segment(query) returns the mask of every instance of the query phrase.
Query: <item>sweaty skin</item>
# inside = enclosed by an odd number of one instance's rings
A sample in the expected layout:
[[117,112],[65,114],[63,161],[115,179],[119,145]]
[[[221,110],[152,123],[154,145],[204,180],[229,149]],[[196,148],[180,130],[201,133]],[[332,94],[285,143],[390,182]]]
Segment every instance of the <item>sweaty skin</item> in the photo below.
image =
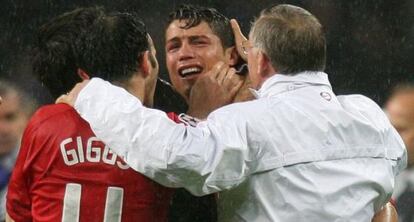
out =
[[174,20],[168,27],[166,31],[166,44],[165,48],[166,54],[166,62],[171,81],[176,89],[188,102],[191,89],[198,77],[206,74],[220,61],[224,62],[227,66],[232,66],[236,64],[238,58],[233,46],[226,49],[224,49],[221,41],[217,35],[215,35],[207,23],[203,22],[196,26],[188,29],[180,28],[184,25],[184,21]]

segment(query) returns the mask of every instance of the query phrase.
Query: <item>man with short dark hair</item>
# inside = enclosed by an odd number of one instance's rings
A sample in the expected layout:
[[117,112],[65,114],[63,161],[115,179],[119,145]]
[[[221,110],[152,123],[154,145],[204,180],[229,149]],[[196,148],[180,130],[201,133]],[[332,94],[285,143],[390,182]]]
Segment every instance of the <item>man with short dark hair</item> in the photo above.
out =
[[231,28],[229,19],[214,9],[197,6],[187,5],[183,5],[169,14],[165,36],[166,63],[170,78],[175,89],[188,101],[192,86],[198,77],[205,74],[212,69],[218,61],[222,61],[230,67],[235,66],[239,58],[236,50],[234,46],[234,37]]
[[[212,68],[217,62],[222,61],[228,66],[235,68],[239,63],[239,56],[235,48],[234,36],[231,27],[229,19],[215,9],[206,7],[185,4],[180,6],[169,14],[165,30],[165,43],[166,63],[169,75],[173,88],[184,98],[187,103],[192,103],[191,109],[186,111],[187,114],[201,118],[206,118],[206,113],[195,113],[194,107],[198,107],[203,106],[202,101],[190,101],[190,93],[195,83],[200,76],[209,75]],[[174,218],[179,218],[182,222],[184,216],[180,215],[182,210],[174,208],[175,207],[187,208],[189,213],[189,221],[216,221],[215,205],[213,197],[202,197],[205,199],[195,199],[185,194],[180,189],[177,193],[171,213]],[[248,83],[246,80],[243,90],[239,91],[235,98],[231,98],[227,101],[238,101],[252,99],[251,91],[247,90]],[[177,119],[187,118],[182,114]],[[222,104],[217,97],[217,104]],[[235,72],[235,69],[229,69],[230,72]],[[211,91],[205,96],[212,94]],[[161,87],[162,83],[157,85]],[[171,97],[170,93],[167,97]]]
[[[263,11],[254,23],[249,36],[251,40],[239,41],[241,36],[236,36],[239,54],[246,53],[250,76],[257,99],[253,101],[228,105],[211,113],[206,120],[193,127],[172,124],[170,120],[156,111],[141,106],[137,100],[123,91],[99,79],[94,79],[78,84],[67,98],[72,99],[68,101],[91,125],[95,133],[104,141],[134,169],[167,186],[182,186],[197,196],[218,192],[219,221],[369,221],[388,201],[391,195],[395,176],[406,166],[406,152],[402,140],[381,109],[371,100],[361,95],[337,96],[333,93],[327,74],[323,72],[325,61],[325,45],[321,26],[316,18],[304,9],[290,5],[279,5]],[[119,107],[128,108],[129,113],[119,113]],[[300,47],[305,41],[312,45],[304,48]]]
[[[172,190],[161,186],[133,170],[94,135],[88,124],[70,107],[64,104],[43,106],[32,117],[24,134],[18,159],[10,183],[7,198],[8,221],[62,221],[66,222],[79,221],[167,221],[167,214]],[[76,83],[89,76],[104,78],[122,87],[141,100],[146,106],[151,106],[158,72],[158,66],[152,41],[146,30],[145,26],[135,15],[124,13],[108,13],[100,8],[82,8],[64,14],[52,20],[40,28],[38,41],[34,57],[34,69],[39,78],[48,88],[54,97],[66,92]],[[4,109],[3,104],[0,109]]]

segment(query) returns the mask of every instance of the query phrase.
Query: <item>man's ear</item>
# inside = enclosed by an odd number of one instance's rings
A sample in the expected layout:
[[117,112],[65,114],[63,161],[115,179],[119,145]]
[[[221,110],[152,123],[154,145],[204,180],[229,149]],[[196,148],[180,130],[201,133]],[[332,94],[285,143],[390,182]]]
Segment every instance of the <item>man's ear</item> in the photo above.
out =
[[150,74],[151,70],[150,55],[151,57],[149,50],[145,51],[142,57],[142,58],[140,66],[140,72],[143,76],[145,78]]
[[241,59],[238,53],[236,48],[234,46],[227,48],[225,51],[226,58],[228,55],[229,60],[228,61],[228,65],[232,67],[236,65],[239,61],[239,59]]
[[78,67],[77,72],[78,76],[83,80],[89,80],[90,78],[90,77],[83,69],[79,68]]

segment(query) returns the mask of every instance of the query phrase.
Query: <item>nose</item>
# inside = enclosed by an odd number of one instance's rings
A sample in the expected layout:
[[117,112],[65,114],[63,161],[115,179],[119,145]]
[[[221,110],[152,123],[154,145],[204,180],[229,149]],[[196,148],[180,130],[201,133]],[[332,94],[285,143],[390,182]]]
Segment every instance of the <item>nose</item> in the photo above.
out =
[[181,61],[191,59],[195,57],[195,53],[191,46],[187,43],[183,43],[179,50],[179,61]]

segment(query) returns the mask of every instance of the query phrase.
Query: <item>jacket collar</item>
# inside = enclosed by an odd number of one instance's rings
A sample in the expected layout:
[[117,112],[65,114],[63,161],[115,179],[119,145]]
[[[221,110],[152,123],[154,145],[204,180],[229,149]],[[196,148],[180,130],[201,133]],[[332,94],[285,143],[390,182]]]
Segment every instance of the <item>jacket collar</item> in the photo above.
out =
[[267,97],[278,94],[288,91],[294,90],[301,87],[311,85],[323,85],[327,86],[332,89],[331,85],[329,81],[327,73],[321,72],[306,71],[293,75],[275,74],[265,81],[259,90],[250,89],[257,99],[258,98]]

